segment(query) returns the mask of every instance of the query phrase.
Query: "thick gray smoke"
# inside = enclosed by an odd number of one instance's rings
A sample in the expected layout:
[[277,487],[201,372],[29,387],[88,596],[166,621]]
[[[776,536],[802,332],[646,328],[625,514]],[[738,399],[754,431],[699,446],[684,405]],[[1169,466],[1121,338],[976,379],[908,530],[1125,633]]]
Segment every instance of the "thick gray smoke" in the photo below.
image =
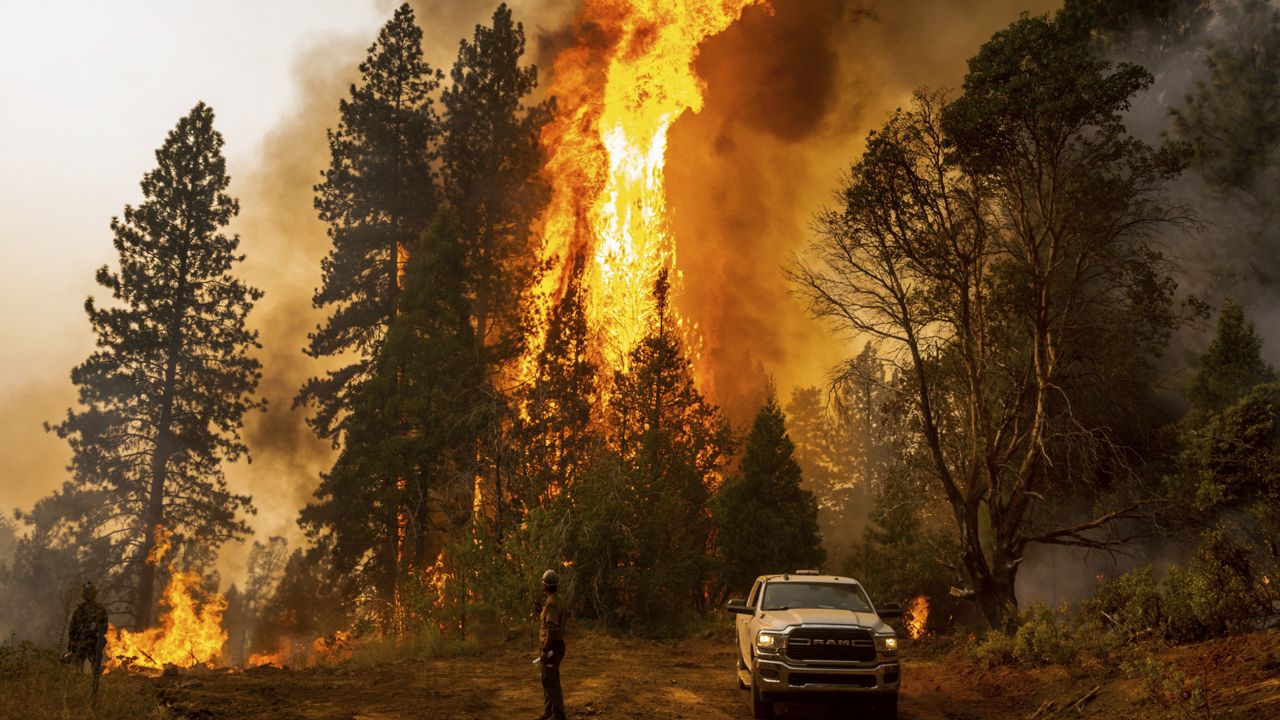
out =
[[[1272,363],[1280,363],[1280,314],[1276,310],[1277,294],[1280,290],[1280,231],[1276,230],[1275,178],[1265,171],[1247,179],[1242,187],[1227,190],[1209,180],[1194,165],[1171,187],[1171,201],[1188,209],[1199,225],[1189,232],[1169,233],[1164,239],[1165,249],[1177,263],[1181,289],[1208,302],[1216,310],[1228,298],[1239,301],[1264,338],[1264,353]],[[1152,46],[1151,39],[1159,33],[1137,28],[1129,41],[1117,43],[1110,53],[1115,59],[1137,63],[1147,68],[1156,79],[1151,89],[1136,101],[1127,120],[1132,132],[1151,143],[1180,138],[1175,129],[1174,112],[1183,110],[1209,76],[1207,49],[1213,43],[1238,41],[1244,29],[1236,25],[1240,20],[1223,11],[1233,3],[1213,3],[1210,17],[1174,46]],[[1202,329],[1179,336],[1170,361],[1182,364],[1204,348],[1212,334],[1212,322]]]

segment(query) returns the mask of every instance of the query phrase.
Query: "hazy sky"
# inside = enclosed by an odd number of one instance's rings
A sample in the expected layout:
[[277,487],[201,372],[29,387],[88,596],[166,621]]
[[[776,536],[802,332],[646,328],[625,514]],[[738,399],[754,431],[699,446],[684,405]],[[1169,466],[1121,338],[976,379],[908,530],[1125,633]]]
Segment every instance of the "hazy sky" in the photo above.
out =
[[29,505],[58,481],[19,476],[48,469],[23,463],[23,456],[45,456],[65,443],[38,430],[40,421],[56,418],[74,398],[67,373],[93,346],[82,304],[88,293],[101,294],[92,279],[95,268],[114,259],[108,223],[125,205],[140,202],[139,180],[154,164],[153,153],[179,118],[201,99],[213,107],[226,142],[233,194],[241,196],[236,180],[245,176],[266,133],[296,101],[292,67],[300,46],[337,31],[372,38],[385,18],[381,9],[367,0],[254,1],[96,0],[15,3],[5,0],[0,32],[0,417],[25,426],[0,429],[0,510]]

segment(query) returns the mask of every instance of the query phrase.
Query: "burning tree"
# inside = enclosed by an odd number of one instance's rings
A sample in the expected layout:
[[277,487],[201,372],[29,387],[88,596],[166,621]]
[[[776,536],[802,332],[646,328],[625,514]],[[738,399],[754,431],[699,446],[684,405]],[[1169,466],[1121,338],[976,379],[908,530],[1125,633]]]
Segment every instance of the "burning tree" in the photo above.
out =
[[451,83],[442,93],[444,135],[440,146],[445,195],[457,214],[462,252],[460,267],[478,354],[489,386],[488,426],[480,439],[481,466],[476,489],[484,522],[492,522],[499,538],[504,532],[504,504],[516,460],[511,452],[513,424],[511,374],[513,362],[526,353],[533,331],[530,295],[539,266],[533,224],[545,201],[546,187],[540,175],[543,157],[538,137],[552,110],[550,100],[527,108],[522,103],[537,86],[537,66],[520,64],[526,48],[523,25],[513,21],[511,9],[503,3],[494,12],[491,26],[477,25],[472,40],[462,40],[450,75]]
[[1079,497],[1080,491],[1107,487],[1127,471],[1116,428],[1126,415],[1140,412],[1152,372],[1148,358],[1158,355],[1178,319],[1163,259],[1146,240],[1153,227],[1177,220],[1156,202],[1157,193],[1185,164],[1181,148],[1153,149],[1128,135],[1120,119],[1132,96],[1152,81],[1143,69],[1126,64],[1113,68],[1092,55],[1086,42],[1049,18],[1024,18],[995,36],[971,62],[962,95],[948,103],[939,95],[918,94],[913,107],[870,136],[865,154],[840,190],[841,207],[820,215],[821,237],[791,273],[816,315],[830,319],[841,331],[873,338],[911,399],[915,443],[936,490],[950,507],[959,544],[959,559],[941,558],[961,570],[986,618],[997,628],[1011,620],[1017,568],[1031,542],[1107,548],[1114,540],[1093,531],[1138,512],[1135,503],[1066,527],[1056,527],[1044,500],[1052,496]]
[[705,400],[695,385],[690,362],[685,355],[671,312],[666,270],[659,274],[653,292],[655,309],[650,330],[629,354],[627,368],[616,372],[608,406],[609,444],[618,457],[631,511],[631,570],[624,582],[628,586],[627,601],[638,618],[668,621],[671,601],[700,608],[709,574],[707,549],[711,531],[708,503],[732,444],[728,427],[715,406]]
[[491,27],[476,25],[473,41],[461,40],[457,61],[450,72],[451,84],[442,92],[443,134],[440,150],[445,196],[456,212],[463,240],[465,276],[479,343],[486,349],[486,363],[497,370],[523,352],[527,334],[528,294],[538,267],[531,228],[545,200],[546,189],[540,177],[543,158],[538,140],[542,127],[550,117],[550,101],[526,107],[521,104],[537,86],[537,67],[519,65],[525,51],[525,36],[522,24],[513,22],[511,10],[503,3],[493,14]]
[[[441,194],[436,169],[441,129],[433,97],[443,76],[423,60],[422,35],[409,4],[403,4],[380,32],[360,67],[361,80],[339,104],[340,124],[329,132],[331,163],[317,189],[316,206],[334,244],[323,264],[323,284],[312,300],[317,307],[334,307],[332,316],[311,335],[307,353],[314,357],[351,357],[353,362],[305,383],[294,402],[316,408],[310,422],[318,435],[329,439],[343,452],[316,492],[317,501],[304,510],[300,521],[310,534],[332,541],[335,562],[345,569],[361,567],[384,608],[397,606],[406,534],[425,523],[426,504],[408,499],[427,495],[414,468],[421,465],[408,434],[407,402],[400,402],[401,354],[388,349],[391,328],[404,307],[406,263],[438,209]],[[383,622],[390,622],[393,613],[382,612]]]
[[60,537],[103,562],[92,574],[131,568],[132,611],[138,628],[150,625],[157,567],[149,561],[160,526],[213,547],[248,531],[239,514],[253,511],[249,498],[228,492],[220,465],[248,453],[239,435],[244,414],[266,404],[253,396],[262,373],[249,350],[259,347],[256,333],[246,329],[245,318],[262,293],[234,277],[239,239],[220,232],[238,211],[238,202],[224,192],[228,186],[221,134],[214,130],[212,109],[200,102],[178,123],[156,154],[158,166],[142,178],[143,204],[125,207],[124,218],[111,221],[120,269],[100,268],[95,279],[110,291],[116,304],[103,308],[91,297],[85,306],[99,349],[71,372],[82,406],[50,429],[71,443],[73,476],[58,493],[40,501],[28,516],[43,536]]
[[598,349],[593,346],[589,332],[582,281],[582,266],[580,262],[562,298],[551,312],[543,347],[538,356],[534,379],[525,393],[520,433],[523,455],[513,495],[524,511],[545,506],[552,499],[563,496],[589,461],[591,454],[600,441],[600,361]]
[[[316,406],[315,429],[341,447],[341,455],[301,518],[311,534],[332,543],[334,561],[341,569],[361,569],[381,607],[400,610],[403,583],[424,583],[441,568],[442,550],[476,514],[501,519],[507,431],[511,422],[506,389],[500,387],[504,370],[525,346],[527,300],[537,259],[529,229],[540,202],[538,131],[548,115],[546,106],[522,107],[522,99],[536,87],[536,68],[519,65],[524,49],[524,31],[504,5],[495,12],[492,27],[477,26],[474,41],[463,41],[443,99],[444,121],[436,118],[432,96],[440,77],[422,61],[421,35],[406,4],[383,30],[362,67],[363,83],[341,107],[343,122],[331,135],[332,165],[318,191],[317,206],[330,225],[335,247],[325,263],[325,286],[315,295],[317,305],[339,305],[327,325],[314,334],[309,352],[315,356],[355,352],[357,362],[305,385],[298,400]],[[442,196],[450,207],[436,208]]]
[[[394,609],[404,575],[425,572],[436,560],[444,540],[439,533],[463,523],[471,506],[471,481],[475,476],[475,440],[487,422],[488,400],[459,269],[462,255],[461,236],[452,212],[445,209],[419,243],[406,268],[398,313],[372,366],[371,376],[352,397],[355,402],[345,428],[343,452],[316,492],[317,501],[303,510],[301,521],[311,534],[331,545],[339,571],[358,570],[376,592],[380,607]],[[380,611],[385,623],[393,616]]]

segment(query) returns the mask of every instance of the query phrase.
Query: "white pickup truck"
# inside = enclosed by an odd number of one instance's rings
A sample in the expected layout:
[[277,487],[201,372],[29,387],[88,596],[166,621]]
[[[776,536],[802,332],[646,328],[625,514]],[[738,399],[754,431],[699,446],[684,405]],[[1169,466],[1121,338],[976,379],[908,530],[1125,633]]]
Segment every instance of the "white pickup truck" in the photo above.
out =
[[774,702],[821,701],[858,706],[857,717],[867,717],[863,710],[869,704],[876,718],[896,719],[900,674],[896,632],[882,619],[900,617],[903,611],[897,604],[885,604],[877,612],[859,583],[851,578],[819,574],[815,571],[799,571],[795,573],[761,576],[755,580],[748,598],[730,600],[727,609],[736,615],[738,687],[751,690],[754,718],[773,718]]

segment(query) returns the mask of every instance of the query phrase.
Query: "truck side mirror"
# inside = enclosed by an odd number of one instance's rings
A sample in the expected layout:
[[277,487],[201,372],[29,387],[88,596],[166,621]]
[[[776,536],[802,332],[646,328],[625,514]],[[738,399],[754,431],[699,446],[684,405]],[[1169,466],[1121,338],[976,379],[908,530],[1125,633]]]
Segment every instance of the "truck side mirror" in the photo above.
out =
[[903,609],[899,603],[885,603],[877,609],[879,616],[883,619],[888,619],[901,618],[904,614]]
[[746,601],[743,599],[732,599],[727,602],[726,609],[731,613],[748,615],[754,613],[754,609],[746,605]]

